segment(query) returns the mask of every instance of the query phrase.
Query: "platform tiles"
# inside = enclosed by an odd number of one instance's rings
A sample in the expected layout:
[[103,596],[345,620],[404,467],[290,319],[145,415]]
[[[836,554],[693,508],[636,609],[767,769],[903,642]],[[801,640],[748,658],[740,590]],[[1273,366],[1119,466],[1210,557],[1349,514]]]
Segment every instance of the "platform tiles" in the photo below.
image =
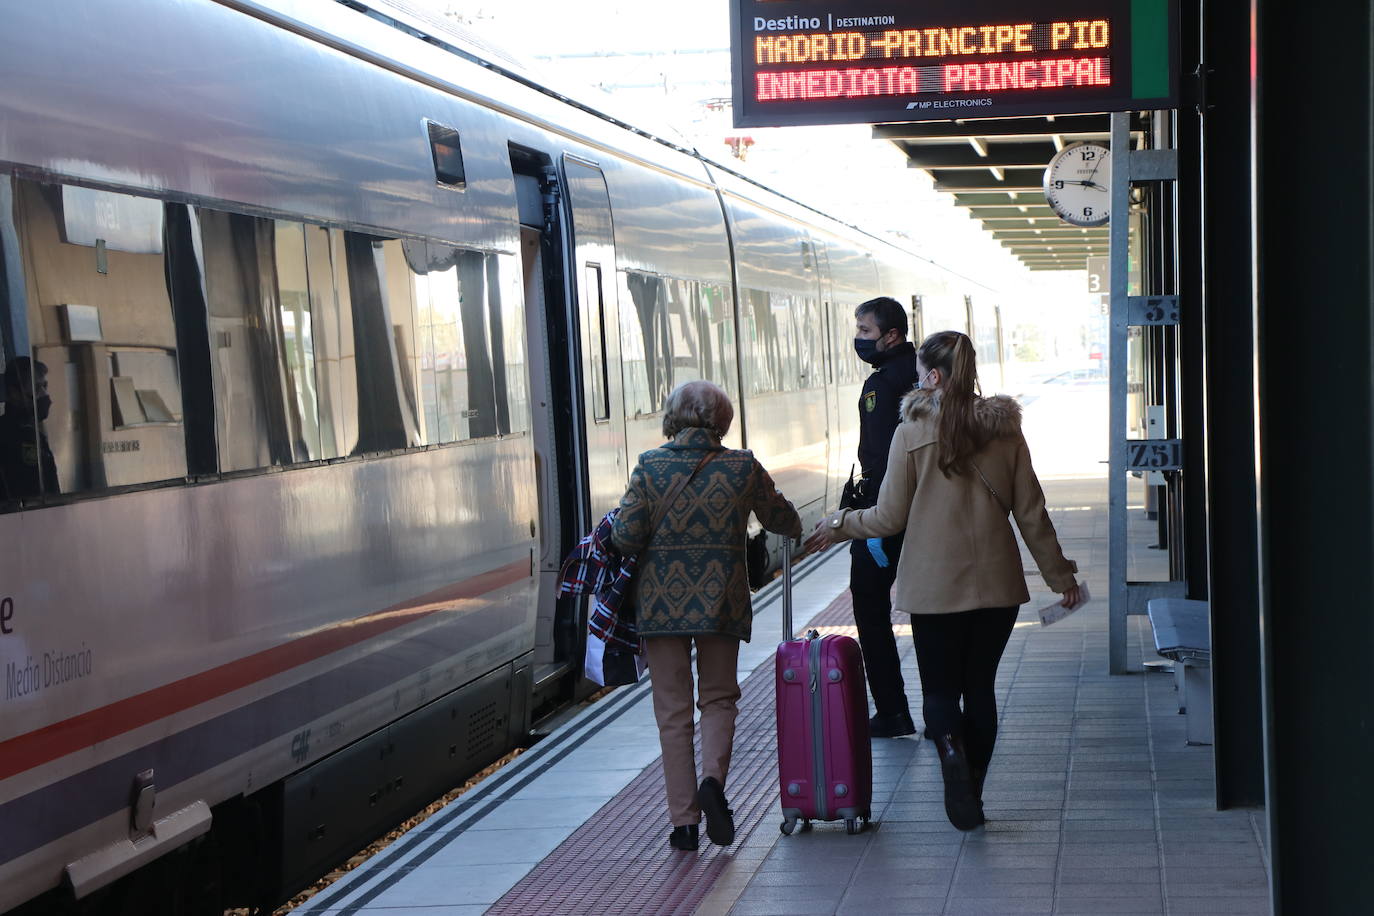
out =
[[[417,916],[456,916],[487,912],[549,856],[571,841],[594,866],[615,856],[617,874],[625,873],[627,849],[666,866],[674,888],[688,876],[682,867],[702,878],[696,898],[710,889],[709,875],[722,869],[732,851],[716,848],[705,840],[693,866],[668,847],[659,747],[648,679],[630,688],[619,688],[563,725],[519,757],[294,911],[298,914],[413,913]],[[780,586],[776,580],[754,595],[754,639],[741,647],[738,674],[745,686],[737,735],[752,727],[772,742],[772,657],[781,632]],[[794,584],[794,615],[798,624],[816,618],[841,591],[847,596],[848,552],[838,548],[801,566]],[[743,779],[765,780],[750,791],[757,796],[755,821],[773,804],[776,775],[775,744],[750,752],[737,740],[731,776],[732,802],[742,829],[747,815]],[[579,884],[572,880],[558,882],[570,910],[556,897],[523,913],[614,912],[614,908],[578,909]],[[612,845],[589,847],[600,852],[588,854],[579,833],[594,825],[616,839]],[[746,726],[745,719],[767,706],[767,723]],[[758,694],[756,670],[767,673],[767,696]],[[639,871],[635,883],[641,887],[653,880]],[[522,912],[503,903],[494,911]],[[642,907],[635,912],[673,912]]]
[[[961,834],[946,822],[934,745],[912,738],[875,741],[875,826],[851,837],[838,822],[786,837],[779,833],[771,658],[780,615],[775,590],[756,595],[755,639],[740,656],[743,691],[728,793],[736,813],[737,843],[725,850],[707,842],[694,854],[669,849],[657,745],[647,685],[618,690],[299,910],[304,913],[507,914],[735,914],[741,916],[823,913],[1093,914],[1269,913],[1268,876],[1261,812],[1214,810],[1211,748],[1186,746],[1170,675],[1140,673],[1112,678],[1107,673],[1107,614],[1101,599],[1050,628],[1040,627],[1032,611],[1052,598],[1032,575],[1032,600],[1023,610],[998,673],[1001,734],[986,790],[987,827]],[[797,617],[830,632],[853,632],[847,584],[848,552],[837,548],[797,583]],[[1100,529],[1096,505],[1054,520],[1067,538],[1086,548]],[[919,713],[920,696],[908,623],[895,617],[912,711]],[[1137,666],[1154,655],[1146,618],[1131,618],[1130,650]],[[1106,594],[1105,564],[1093,561],[1082,570],[1096,595]]]

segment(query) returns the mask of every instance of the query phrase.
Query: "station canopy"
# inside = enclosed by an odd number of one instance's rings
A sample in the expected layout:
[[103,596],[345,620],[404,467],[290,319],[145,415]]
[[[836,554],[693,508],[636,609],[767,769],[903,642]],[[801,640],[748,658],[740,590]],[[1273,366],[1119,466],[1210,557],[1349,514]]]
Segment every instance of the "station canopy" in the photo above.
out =
[[[1011,118],[958,120],[874,125],[873,138],[890,141],[907,155],[909,167],[928,171],[938,190],[952,195],[957,206],[964,207],[997,240],[1032,270],[1085,270],[1087,256],[1107,256],[1109,227],[1078,228],[1061,220],[1046,202],[1042,183],[1046,165],[1057,151],[1073,143],[1092,140],[1109,146],[1109,114],[1074,114]],[[1132,115],[1132,144],[1146,126],[1143,114]]]

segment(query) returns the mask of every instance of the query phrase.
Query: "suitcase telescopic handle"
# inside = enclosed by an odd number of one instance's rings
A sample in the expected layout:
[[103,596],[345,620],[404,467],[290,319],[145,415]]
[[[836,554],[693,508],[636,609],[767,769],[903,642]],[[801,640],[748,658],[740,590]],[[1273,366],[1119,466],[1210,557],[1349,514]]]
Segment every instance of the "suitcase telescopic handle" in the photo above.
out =
[[793,639],[792,579],[792,553],[793,549],[792,538],[789,536],[784,538],[783,551],[783,581],[782,602],[783,624],[783,642]]

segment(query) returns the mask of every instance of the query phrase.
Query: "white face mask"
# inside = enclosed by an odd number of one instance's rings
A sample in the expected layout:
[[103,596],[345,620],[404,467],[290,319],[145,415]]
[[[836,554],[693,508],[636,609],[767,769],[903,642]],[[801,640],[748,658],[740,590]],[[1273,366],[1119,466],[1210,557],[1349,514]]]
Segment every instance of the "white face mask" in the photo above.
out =
[[922,389],[926,387],[926,381],[928,380],[935,370],[928,370],[922,377],[918,378],[915,387],[917,389]]

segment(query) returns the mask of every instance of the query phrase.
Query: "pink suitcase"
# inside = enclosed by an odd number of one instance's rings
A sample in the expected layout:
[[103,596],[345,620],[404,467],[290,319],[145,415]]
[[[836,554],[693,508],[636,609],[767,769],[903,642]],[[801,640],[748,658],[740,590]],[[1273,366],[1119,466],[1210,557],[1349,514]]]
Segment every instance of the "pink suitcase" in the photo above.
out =
[[783,815],[782,832],[790,836],[799,819],[805,831],[813,820],[830,821],[844,819],[848,834],[858,833],[867,826],[871,816],[872,768],[865,675],[858,641],[843,635],[820,636],[812,629],[801,639],[792,639],[791,578],[791,542],[784,549],[783,615],[785,640],[778,646],[776,657],[776,703],[780,789]]

